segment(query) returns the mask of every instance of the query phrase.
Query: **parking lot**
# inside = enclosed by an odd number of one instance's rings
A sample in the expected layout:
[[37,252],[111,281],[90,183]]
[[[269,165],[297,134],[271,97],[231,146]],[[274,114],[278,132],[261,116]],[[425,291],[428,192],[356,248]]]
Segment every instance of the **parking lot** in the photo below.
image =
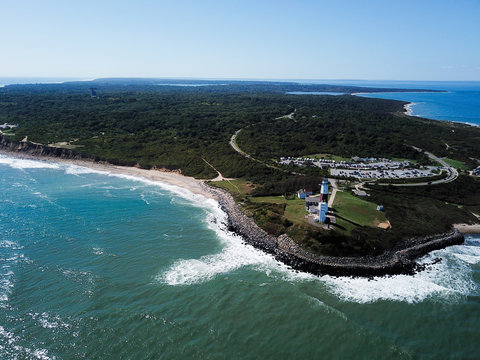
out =
[[416,178],[436,176],[435,175],[434,171],[440,168],[433,166],[429,166],[422,169],[418,169],[412,168],[380,170],[374,169],[366,169],[360,170],[354,169],[350,169],[332,168],[330,171],[331,175],[336,176],[351,177],[355,177],[361,179],[395,179]]

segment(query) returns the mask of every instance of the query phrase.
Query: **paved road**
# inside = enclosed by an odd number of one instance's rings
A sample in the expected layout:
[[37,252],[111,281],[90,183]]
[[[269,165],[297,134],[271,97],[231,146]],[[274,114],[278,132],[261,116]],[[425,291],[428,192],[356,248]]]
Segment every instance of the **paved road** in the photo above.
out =
[[240,154],[245,157],[257,161],[259,160],[254,159],[248,154],[241,150],[236,143],[236,138],[238,135],[242,130],[243,129],[239,129],[233,134],[230,140],[230,144],[233,149]]
[[267,167],[281,171],[285,173],[287,173],[295,175],[305,176],[306,175],[301,173],[295,172],[290,172],[288,171],[272,165],[270,165],[260,160],[253,158],[252,156],[240,149],[236,143],[236,138],[238,135],[242,130],[243,129],[238,129],[232,136],[229,143],[232,148],[237,152],[243,156],[247,158],[257,162]]
[[332,178],[328,179],[332,186],[332,192],[329,199],[328,203],[328,207],[331,208],[333,207],[333,205],[338,188],[337,186],[336,179],[330,179]]
[[[459,175],[457,170],[449,165],[442,159],[436,156],[431,153],[425,151],[425,154],[431,159],[441,164],[448,172],[448,177],[438,180],[426,182],[417,183],[395,184],[390,185],[397,186],[420,186],[440,184],[447,183],[451,182],[457,179],[458,175]],[[422,151],[422,149],[411,146],[418,151]],[[389,185],[387,184],[380,184],[383,185]]]

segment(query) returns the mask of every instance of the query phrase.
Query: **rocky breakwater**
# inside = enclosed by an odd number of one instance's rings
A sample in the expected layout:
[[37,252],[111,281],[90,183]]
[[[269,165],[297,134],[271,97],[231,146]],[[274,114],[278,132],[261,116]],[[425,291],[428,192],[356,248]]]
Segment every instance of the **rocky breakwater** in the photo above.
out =
[[228,229],[241,236],[249,244],[270,254],[276,255],[278,251],[277,238],[257,226],[252,218],[247,217],[241,210],[229,193],[221,189],[205,185],[207,190],[218,200],[221,208],[228,216]]
[[431,236],[411,239],[403,244],[381,254],[376,256],[346,257],[321,256],[310,253],[306,251],[286,235],[282,235],[277,239],[278,243],[278,251],[276,255],[277,259],[289,265],[295,269],[319,275],[352,276],[361,276],[366,277],[401,274],[413,274],[424,269],[425,265],[418,264],[415,260],[424,255],[432,251],[441,249],[453,245],[458,245],[464,243],[464,237],[459,231],[453,230],[452,232]]
[[396,247],[377,256],[348,257],[321,256],[309,252],[300,247],[297,243],[285,234],[278,237],[273,236],[258,227],[251,218],[247,217],[240,209],[230,194],[226,191],[208,186],[208,190],[217,198],[222,209],[228,214],[228,229],[242,236],[248,244],[274,255],[276,259],[297,270],[319,275],[350,276],[358,276],[367,277],[400,274],[413,274],[424,269],[424,265],[417,264],[415,260],[431,251],[441,249],[448,246],[461,244],[465,241],[463,236],[457,229],[448,233],[418,238],[409,239]]

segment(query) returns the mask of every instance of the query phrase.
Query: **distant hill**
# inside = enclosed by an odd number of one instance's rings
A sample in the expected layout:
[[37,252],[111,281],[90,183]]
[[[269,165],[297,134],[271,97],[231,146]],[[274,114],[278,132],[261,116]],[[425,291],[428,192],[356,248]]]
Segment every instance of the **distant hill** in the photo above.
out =
[[336,85],[320,84],[307,84],[291,82],[222,80],[177,79],[147,78],[101,78],[89,81],[77,81],[67,82],[60,84],[34,84],[12,85],[5,86],[9,91],[37,93],[40,92],[80,92],[85,91],[92,87],[96,87],[99,91],[110,92],[128,91],[179,92],[225,93],[239,92],[248,93],[276,93],[299,92],[333,92],[349,94],[362,92],[364,93],[387,92],[441,92],[441,90],[418,89],[382,88],[363,87]]

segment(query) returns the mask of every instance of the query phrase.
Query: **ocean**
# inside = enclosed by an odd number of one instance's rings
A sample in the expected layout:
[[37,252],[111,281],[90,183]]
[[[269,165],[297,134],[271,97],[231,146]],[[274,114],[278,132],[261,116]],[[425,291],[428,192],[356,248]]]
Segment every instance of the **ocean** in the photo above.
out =
[[319,277],[290,270],[270,256],[242,243],[241,239],[225,229],[225,215],[214,202],[176,187],[132,177],[97,171],[73,165],[0,156],[0,359],[286,359],[297,358],[350,359],[480,359],[478,343],[480,311],[480,236],[468,236],[465,244],[433,252],[420,260],[428,263],[439,257],[442,261],[413,276],[395,276],[372,279],[327,276]]
[[378,81],[356,80],[319,80],[317,81],[303,81],[306,83],[316,84],[315,83],[386,88],[421,89],[436,90],[442,90],[447,92],[413,92],[403,93],[393,92],[362,94],[358,94],[358,96],[374,98],[401,100],[413,103],[410,107],[410,115],[439,120],[451,121],[472,124],[470,125],[480,126],[480,81],[463,81],[459,82],[451,81]]

